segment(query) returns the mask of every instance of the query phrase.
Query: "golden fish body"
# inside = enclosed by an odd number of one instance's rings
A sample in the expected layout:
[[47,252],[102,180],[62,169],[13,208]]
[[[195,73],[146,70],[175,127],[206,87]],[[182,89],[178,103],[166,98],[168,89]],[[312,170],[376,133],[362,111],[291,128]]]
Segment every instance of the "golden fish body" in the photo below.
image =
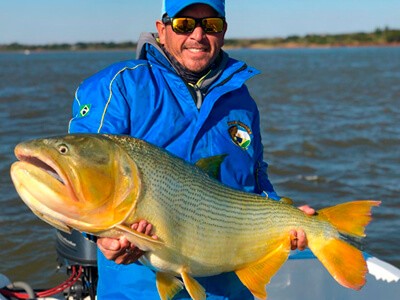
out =
[[[370,209],[380,203],[376,201],[355,201],[320,210],[316,216],[308,216],[293,206],[256,195],[235,190],[220,183],[198,167],[191,165],[159,148],[132,137],[112,135],[92,135],[82,134],[50,139],[35,140],[17,145],[15,152],[20,161],[13,164],[11,173],[14,184],[21,197],[34,213],[53,226],[65,231],[73,229],[99,236],[120,238],[122,235],[147,253],[140,260],[157,271],[157,286],[161,299],[170,299],[185,286],[193,299],[205,299],[205,291],[193,277],[208,276],[230,271],[235,271],[241,281],[257,298],[266,299],[265,286],[286,260],[290,251],[290,230],[302,229],[306,232],[310,248],[340,284],[358,290],[364,285],[367,268],[362,253],[341,239],[343,234],[355,237],[364,237],[364,228],[370,221]],[[157,240],[131,230],[129,225],[143,219],[152,223]],[[215,170],[221,157],[199,162],[206,170]]]

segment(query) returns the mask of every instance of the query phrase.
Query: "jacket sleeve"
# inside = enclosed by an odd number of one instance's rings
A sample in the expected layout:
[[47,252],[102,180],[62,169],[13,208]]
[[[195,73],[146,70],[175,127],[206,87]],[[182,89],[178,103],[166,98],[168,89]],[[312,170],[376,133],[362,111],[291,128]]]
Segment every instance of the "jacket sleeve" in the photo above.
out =
[[268,165],[267,163],[263,161],[259,161],[257,166],[256,169],[257,183],[258,181],[260,191],[265,194],[268,198],[275,200],[280,200],[281,198],[275,191],[273,186],[270,181],[268,177],[267,171]]
[[94,75],[83,82],[76,91],[72,109],[72,118],[69,123],[68,133],[105,133],[124,134],[129,133],[129,109],[124,92],[125,92],[122,75],[124,70],[123,66],[114,65]]
[[268,164],[264,161],[263,154],[264,146],[263,148],[262,140],[260,132],[260,121],[259,112],[257,111],[255,120],[253,128],[255,129],[254,136],[254,141],[255,145],[254,150],[254,154],[256,158],[256,164],[254,168],[257,185],[257,193],[262,194],[273,200],[278,200],[281,198],[275,191],[273,186],[268,177],[268,173],[267,172],[268,168]]

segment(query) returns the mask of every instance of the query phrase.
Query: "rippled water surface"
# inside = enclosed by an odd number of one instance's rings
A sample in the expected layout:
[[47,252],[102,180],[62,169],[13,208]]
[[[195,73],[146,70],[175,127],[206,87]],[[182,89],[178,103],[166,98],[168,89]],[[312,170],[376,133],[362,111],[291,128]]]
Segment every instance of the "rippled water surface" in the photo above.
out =
[[[232,50],[229,55],[246,61],[251,65],[261,70],[262,74],[250,80],[248,86],[260,108],[265,156],[270,165],[269,174],[279,194],[293,198],[298,205],[307,203],[316,208],[356,199],[382,199],[382,206],[374,210],[374,221],[368,226],[365,250],[400,267],[400,126],[400,48],[339,48],[334,49],[246,50]],[[63,53],[35,53],[28,55],[17,53],[0,53],[0,192],[0,231],[2,245],[0,249],[0,273],[4,273],[13,280],[26,281],[39,287],[48,287],[58,283],[64,276],[56,271],[56,256],[54,248],[54,230],[34,216],[19,199],[11,183],[9,172],[10,164],[14,161],[13,148],[18,142],[33,138],[66,133],[75,89],[83,79],[113,62],[133,58],[135,53],[123,52],[67,52]]]

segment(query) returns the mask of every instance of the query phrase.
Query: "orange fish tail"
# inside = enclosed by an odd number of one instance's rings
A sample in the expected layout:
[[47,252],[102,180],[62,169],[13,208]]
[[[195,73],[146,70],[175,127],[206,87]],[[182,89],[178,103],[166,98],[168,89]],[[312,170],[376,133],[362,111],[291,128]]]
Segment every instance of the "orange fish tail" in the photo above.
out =
[[[360,250],[346,242],[339,236],[326,239],[326,237],[320,236],[313,237],[309,236],[309,247],[334,278],[343,286],[357,290],[361,289],[365,282],[365,276],[368,271],[366,263],[362,253]],[[380,201],[358,201],[350,202],[327,208],[318,211],[318,218],[329,222],[336,228],[339,233],[353,237],[365,237],[365,228],[371,220],[371,211],[372,207],[380,205]]]

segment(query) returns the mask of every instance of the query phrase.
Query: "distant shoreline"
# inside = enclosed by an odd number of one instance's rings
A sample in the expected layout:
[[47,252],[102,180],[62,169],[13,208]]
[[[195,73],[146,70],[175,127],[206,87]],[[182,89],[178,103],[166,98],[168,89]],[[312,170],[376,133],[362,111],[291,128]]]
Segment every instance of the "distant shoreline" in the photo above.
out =
[[[280,45],[278,44],[273,46],[267,45],[255,44],[247,46],[224,46],[223,49],[226,50],[239,50],[243,49],[254,50],[266,50],[289,49],[322,49],[345,48],[391,48],[400,47],[400,43],[389,43],[387,44],[365,44],[333,45],[315,45],[307,44],[309,45],[299,44],[284,44]],[[14,50],[0,49],[0,53],[19,53],[27,55],[36,53],[63,52],[106,52],[111,52],[130,51],[135,52],[137,47],[125,48],[101,48],[97,47],[81,49],[75,49],[67,48],[59,49],[39,48],[31,49],[27,47],[23,49]]]
[[[226,39],[224,49],[278,49],[321,48],[358,47],[400,47],[400,30],[386,28],[382,29],[377,28],[374,32],[368,33],[361,32],[357,33],[325,35],[317,35],[313,34],[302,36],[289,36],[285,38],[268,38],[246,39]],[[136,50],[137,43],[129,41],[130,42],[82,42],[71,44],[64,43],[56,44],[33,45],[14,43],[4,45],[0,44],[0,52],[22,52],[27,53],[49,51],[109,51],[113,50],[124,51]]]
[[366,47],[364,48],[371,47],[400,47],[400,42],[398,43],[374,44],[328,44],[324,45],[314,44],[277,44],[272,46],[259,44],[254,44],[247,46],[224,46],[224,49],[258,49],[262,50],[275,49],[312,49],[345,48],[361,48]]

